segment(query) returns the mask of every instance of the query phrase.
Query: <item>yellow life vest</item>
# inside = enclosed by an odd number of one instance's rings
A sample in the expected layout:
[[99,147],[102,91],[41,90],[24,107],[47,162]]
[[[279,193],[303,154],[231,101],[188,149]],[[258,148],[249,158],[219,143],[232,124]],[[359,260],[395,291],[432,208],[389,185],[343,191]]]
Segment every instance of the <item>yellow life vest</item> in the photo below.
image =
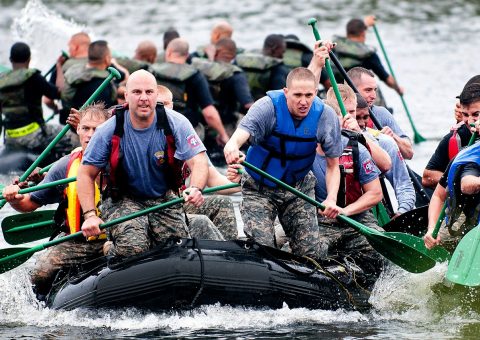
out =
[[[82,216],[82,212],[79,200],[77,194],[77,180],[68,184],[64,191],[65,198],[67,199],[66,218],[67,225],[70,235],[81,230],[81,226],[83,221]],[[75,177],[77,176],[79,167],[82,159],[83,153],[81,148],[78,148],[72,151],[67,168],[67,178]],[[98,186],[95,182],[95,206],[97,206],[100,200],[100,191]],[[99,212],[97,207],[97,214]]]

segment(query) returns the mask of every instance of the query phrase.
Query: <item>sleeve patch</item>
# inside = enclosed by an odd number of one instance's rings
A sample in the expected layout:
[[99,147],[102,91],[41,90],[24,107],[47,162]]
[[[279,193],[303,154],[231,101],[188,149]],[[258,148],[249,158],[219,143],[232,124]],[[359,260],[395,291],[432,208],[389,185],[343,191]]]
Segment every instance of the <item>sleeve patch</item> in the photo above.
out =
[[200,145],[200,141],[199,143],[197,135],[193,134],[192,134],[188,136],[187,135],[186,141],[187,139],[187,143],[192,149],[195,148]]
[[366,174],[370,174],[370,173],[374,172],[374,167],[373,163],[370,159],[365,161],[364,161],[362,165],[364,170]]

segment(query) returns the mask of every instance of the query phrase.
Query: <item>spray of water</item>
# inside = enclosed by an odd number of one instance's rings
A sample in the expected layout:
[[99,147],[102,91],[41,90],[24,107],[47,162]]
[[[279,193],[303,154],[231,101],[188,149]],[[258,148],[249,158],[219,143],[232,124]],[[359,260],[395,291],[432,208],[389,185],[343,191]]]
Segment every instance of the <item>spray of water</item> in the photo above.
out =
[[40,0],[30,0],[20,14],[14,21],[11,28],[13,37],[18,40],[24,41],[30,46],[32,53],[32,57],[31,66],[45,71],[56,61],[62,50],[68,51],[67,44],[71,35],[81,31],[85,31],[91,34],[87,28],[76,23],[71,20],[67,20],[63,18],[57,13],[48,9]]

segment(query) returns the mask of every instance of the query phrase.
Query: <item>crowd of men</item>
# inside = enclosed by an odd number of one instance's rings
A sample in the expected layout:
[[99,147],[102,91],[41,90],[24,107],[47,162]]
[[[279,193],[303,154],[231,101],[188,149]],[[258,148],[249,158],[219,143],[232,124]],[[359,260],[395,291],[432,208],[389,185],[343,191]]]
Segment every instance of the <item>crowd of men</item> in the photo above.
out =
[[[7,147],[42,151],[63,126],[44,123],[41,100],[60,114],[60,124],[70,123],[72,130],[59,147],[77,149],[58,160],[43,180],[43,184],[74,175],[78,180],[66,186],[48,189],[25,195],[17,193],[26,183],[15,182],[3,189],[3,195],[13,208],[22,212],[32,211],[45,204],[59,203],[61,236],[81,230],[86,238],[63,243],[49,249],[39,258],[32,274],[32,281],[39,296],[46,295],[58,270],[102,255],[128,257],[141,253],[174,237],[195,237],[222,240],[238,238],[232,201],[222,196],[203,196],[204,187],[240,181],[242,189],[231,189],[227,194],[241,190],[243,200],[240,208],[246,237],[263,245],[282,247],[276,231],[281,230],[291,253],[320,260],[333,256],[347,257],[371,276],[370,288],[385,263],[362,235],[335,219],[340,213],[378,230],[382,230],[370,209],[384,201],[384,181],[389,180],[399,207],[390,213],[392,219],[415,208],[415,191],[404,160],[413,158],[413,145],[386,107],[376,106],[377,86],[375,75],[400,94],[404,91],[384,69],[375,51],[365,43],[365,31],[375,22],[373,17],[362,19],[352,19],[347,25],[347,36],[335,38],[336,45],[329,41],[317,42],[313,48],[303,45],[296,36],[268,35],[260,53],[246,52],[238,48],[232,37],[234,28],[224,20],[213,27],[210,42],[191,53],[189,43],[173,28],[164,34],[164,53],[159,53],[152,41],[140,41],[132,58],[113,58],[107,41],[93,41],[83,32],[73,35],[69,42],[69,58],[60,57],[48,82],[37,70],[29,68],[30,48],[24,43],[15,43],[11,49],[12,70],[0,75],[0,100]],[[470,206],[476,207],[478,196],[470,197],[480,191],[478,158],[473,151],[450,163],[442,158],[447,150],[452,159],[471,134],[468,124],[477,120],[480,110],[480,85],[475,79],[467,84],[459,98],[459,122],[441,143],[425,172],[424,185],[436,187],[429,213],[429,231],[425,238],[428,248],[438,244],[443,236],[434,239],[431,234],[442,204],[450,191],[450,226],[462,213],[467,224],[479,218],[478,209],[472,214],[454,208],[465,196]],[[339,90],[346,112],[345,116],[331,87],[322,101],[318,95],[319,81],[328,89],[332,83],[324,74],[325,61],[332,49],[336,52],[359,93],[340,83]],[[121,223],[104,232],[99,227],[103,222],[171,200],[183,194],[185,203]],[[322,203],[326,209],[320,210],[248,167],[241,171],[244,160]],[[111,82],[92,105],[77,111],[107,77],[109,65],[120,71],[122,78]],[[226,176],[220,174],[207,157],[207,146],[222,147],[228,167]],[[381,126],[372,124],[371,114]]]

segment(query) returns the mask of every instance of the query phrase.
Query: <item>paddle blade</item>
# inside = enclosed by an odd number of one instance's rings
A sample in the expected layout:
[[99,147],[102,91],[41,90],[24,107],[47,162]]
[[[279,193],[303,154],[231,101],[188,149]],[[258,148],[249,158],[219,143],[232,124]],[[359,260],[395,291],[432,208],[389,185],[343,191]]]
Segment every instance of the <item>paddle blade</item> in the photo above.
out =
[[34,252],[21,253],[29,250],[32,248],[10,248],[6,249],[0,249],[0,274],[8,271],[22,264],[28,260],[32,256]]
[[421,143],[422,142],[426,141],[426,139],[418,133],[415,133],[414,136],[414,143],[417,144]]
[[5,241],[12,245],[16,245],[29,242],[40,240],[51,236],[56,228],[53,218],[54,218],[55,210],[44,210],[23,214],[19,214],[5,217],[2,222],[2,229]]
[[450,261],[451,255],[447,250],[442,247],[438,246],[434,248],[430,249],[426,248],[424,241],[422,238],[407,234],[398,232],[387,232],[384,234],[398,241],[415,249],[419,252],[433,259],[437,262],[441,262]]
[[480,254],[478,246],[480,242],[480,228],[477,226],[465,235],[459,243],[455,250],[448,267],[446,278],[451,282],[467,286],[480,286]]
[[[373,248],[392,262],[407,271],[413,273],[422,273],[434,267],[436,262],[433,258],[404,242],[400,240],[390,237],[389,233],[379,235],[377,234],[364,234]],[[412,237],[411,235],[405,235]]]

